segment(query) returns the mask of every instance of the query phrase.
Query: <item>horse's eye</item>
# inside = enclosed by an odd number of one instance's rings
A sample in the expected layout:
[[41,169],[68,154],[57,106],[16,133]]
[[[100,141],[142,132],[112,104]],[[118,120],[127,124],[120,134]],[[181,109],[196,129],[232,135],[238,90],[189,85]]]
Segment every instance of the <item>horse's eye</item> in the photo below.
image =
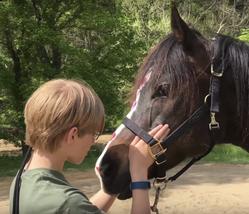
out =
[[168,96],[169,90],[169,85],[167,84],[161,84],[163,85],[159,85],[156,89],[152,97],[153,98],[165,96]]

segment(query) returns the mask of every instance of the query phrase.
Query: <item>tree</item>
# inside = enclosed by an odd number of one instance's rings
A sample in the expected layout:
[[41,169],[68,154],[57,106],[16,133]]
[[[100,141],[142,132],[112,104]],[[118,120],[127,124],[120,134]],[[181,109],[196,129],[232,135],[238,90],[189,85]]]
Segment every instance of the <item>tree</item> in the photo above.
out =
[[[23,107],[26,100],[34,90],[43,82],[53,78],[78,78],[83,79],[91,85],[101,97],[106,108],[107,119],[106,128],[109,129],[117,126],[127,110],[126,98],[132,85],[133,79],[143,58],[150,48],[170,32],[170,0],[78,0],[69,0],[55,1],[45,0],[41,1],[35,0],[11,0],[9,1],[1,1],[0,6],[0,106],[0,138],[5,138],[17,142],[24,139]],[[233,1],[229,0],[218,1],[190,0],[176,0],[180,12],[184,18],[205,35],[211,35],[219,30],[223,33],[235,36],[239,35],[241,29],[246,29],[248,24],[248,0]]]
[[136,69],[136,62],[139,51],[134,51],[141,45],[134,40],[133,41],[134,33],[127,25],[127,19],[120,12],[114,1],[100,0],[92,1],[88,0],[52,1],[46,0],[42,1],[32,0],[24,1],[5,1],[0,4],[0,43],[1,47],[0,56],[0,104],[1,109],[0,116],[0,137],[16,142],[24,139],[24,128],[23,110],[25,101],[36,88],[43,82],[53,78],[78,78],[83,79],[89,83],[98,93],[106,106],[107,118],[107,128],[114,127],[123,115],[125,110],[124,99],[124,93],[130,84],[132,75]]
[[238,38],[239,39],[241,40],[249,43],[249,29],[245,29],[241,30],[241,33]]

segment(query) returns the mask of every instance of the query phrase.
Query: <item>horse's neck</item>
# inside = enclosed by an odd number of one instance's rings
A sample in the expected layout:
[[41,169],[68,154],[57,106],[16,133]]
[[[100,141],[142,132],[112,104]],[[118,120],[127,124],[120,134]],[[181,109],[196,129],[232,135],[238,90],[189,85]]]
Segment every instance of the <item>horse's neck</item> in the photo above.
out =
[[228,126],[226,130],[224,138],[220,143],[223,144],[232,144],[241,148],[249,152],[249,136],[243,139],[241,132],[241,129],[238,128],[238,126],[234,125],[236,123],[231,123],[233,124],[228,124]]
[[241,139],[237,141],[233,141],[232,144],[241,148],[249,153],[249,136],[244,139]]

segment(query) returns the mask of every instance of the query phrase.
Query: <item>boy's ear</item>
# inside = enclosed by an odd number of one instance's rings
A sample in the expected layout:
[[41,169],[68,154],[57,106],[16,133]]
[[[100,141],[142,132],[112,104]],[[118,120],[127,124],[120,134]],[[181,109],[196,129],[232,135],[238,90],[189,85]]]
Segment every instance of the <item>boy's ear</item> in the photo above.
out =
[[65,138],[66,136],[66,141],[70,143],[74,141],[74,140],[78,135],[78,128],[77,127],[73,127],[67,132]]

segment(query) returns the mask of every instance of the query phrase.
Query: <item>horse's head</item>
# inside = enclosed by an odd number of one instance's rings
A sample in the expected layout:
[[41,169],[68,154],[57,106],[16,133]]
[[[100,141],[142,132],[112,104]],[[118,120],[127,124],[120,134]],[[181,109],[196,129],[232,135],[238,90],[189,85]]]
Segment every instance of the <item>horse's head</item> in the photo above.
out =
[[[208,42],[201,34],[187,25],[179,15],[177,10],[174,6],[172,7],[171,20],[172,32],[153,49],[144,60],[137,77],[132,98],[132,105],[131,110],[127,116],[129,118],[144,130],[148,131],[159,124],[164,123],[168,123],[172,132],[197,109],[204,101],[205,96],[209,93],[210,65],[212,61],[215,67],[220,66],[220,41]],[[130,196],[129,186],[130,182],[128,155],[129,148],[128,145],[134,137],[132,133],[122,125],[115,132],[112,139],[108,144],[97,162],[96,171],[101,177],[101,181],[103,186],[106,191],[113,194],[117,194],[122,193],[119,198],[126,198]],[[160,169],[165,171],[173,167],[186,158],[200,155],[206,151],[211,143],[207,126],[209,122],[209,118],[205,118],[202,122],[193,126],[190,131],[184,134],[173,143],[168,149],[166,153],[166,162],[160,166]],[[231,85],[227,84],[221,86],[221,97],[225,86],[235,97],[235,85],[233,80]],[[158,169],[156,163],[149,168],[149,178],[155,177]],[[222,100],[226,99],[228,100],[220,105],[234,105],[234,101],[229,100],[222,97]],[[221,120],[225,121],[228,113],[224,111],[220,118]],[[230,74],[227,81],[228,83],[231,78]],[[225,128],[222,128],[222,133],[225,133]],[[233,88],[228,88],[232,85]],[[212,57],[215,57],[213,61]]]
[[[177,10],[173,5],[171,19],[172,33],[159,43],[146,57],[137,77],[132,98],[132,105],[131,110],[127,116],[140,127],[147,131],[162,123],[168,123],[172,131],[195,110],[203,101],[205,96],[208,92],[208,72],[210,61],[208,46],[208,41],[203,38],[200,33],[188,26],[179,15]],[[115,131],[112,139],[108,144],[105,150],[97,163],[97,168],[101,176],[103,186],[107,192],[115,194],[126,192],[129,193],[128,189],[130,181],[128,157],[128,145],[135,136],[122,125]],[[191,132],[183,136],[169,148],[166,154],[167,161],[163,166],[163,170],[169,169],[187,157],[196,155],[206,150],[207,139],[206,132],[202,126],[195,126]],[[155,177],[156,165],[153,165],[149,170],[149,178]],[[200,133],[202,133],[202,139],[200,139]]]

